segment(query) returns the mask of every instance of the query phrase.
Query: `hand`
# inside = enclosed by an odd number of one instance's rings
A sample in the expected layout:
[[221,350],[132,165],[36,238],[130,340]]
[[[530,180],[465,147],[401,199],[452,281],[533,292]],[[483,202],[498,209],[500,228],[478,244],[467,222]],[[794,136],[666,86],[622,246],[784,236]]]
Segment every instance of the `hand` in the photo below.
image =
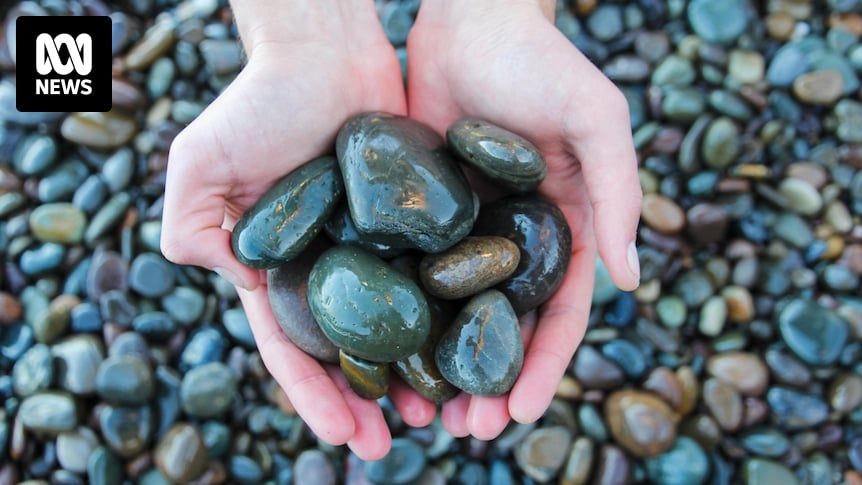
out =
[[[332,444],[346,443],[363,459],[381,458],[390,448],[391,438],[378,403],[356,397],[336,367],[323,367],[287,340],[273,316],[268,300],[264,273],[245,267],[234,258],[230,245],[230,232],[238,217],[278,179],[308,161],[330,151],[337,131],[352,114],[373,109],[406,114],[406,103],[399,63],[380,26],[371,1],[347,5],[337,0],[311,0],[307,1],[253,0],[234,3],[234,11],[249,58],[242,72],[206,110],[177,137],[170,149],[161,244],[164,255],[173,262],[210,267],[237,286],[264,363],[309,426],[321,439]],[[418,426],[429,424],[436,411],[435,406],[396,382],[390,394],[407,424]]]
[[558,292],[533,316],[522,320],[526,354],[521,376],[507,396],[481,397],[462,394],[443,406],[443,425],[454,435],[491,439],[500,433],[512,418],[520,422],[532,422],[544,414],[586,328],[590,305],[597,249],[617,286],[628,291],[638,286],[639,270],[634,240],[642,200],[627,104],[621,93],[553,25],[553,3],[530,0],[451,2],[444,0],[425,0],[408,40],[408,91],[410,116],[444,133],[449,124],[463,116],[479,117],[519,134],[535,143],[548,161],[548,174],[538,191],[561,208],[572,230],[573,252],[567,274]]

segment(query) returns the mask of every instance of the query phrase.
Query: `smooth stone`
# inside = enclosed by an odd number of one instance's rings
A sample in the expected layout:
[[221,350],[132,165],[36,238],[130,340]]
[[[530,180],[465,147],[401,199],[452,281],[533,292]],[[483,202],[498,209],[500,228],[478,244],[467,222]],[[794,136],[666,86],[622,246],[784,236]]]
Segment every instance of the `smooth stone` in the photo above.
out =
[[77,395],[89,395],[96,391],[96,378],[99,367],[105,356],[103,344],[100,339],[92,335],[73,335],[53,345],[51,349],[55,359],[55,382],[60,388]]
[[835,70],[816,70],[799,75],[793,82],[792,87],[793,92],[801,102],[824,106],[830,106],[840,99],[844,92],[844,82],[841,73]]
[[561,284],[566,273],[571,253],[572,235],[566,219],[558,207],[545,199],[535,196],[516,196],[502,199],[482,206],[473,232],[473,236],[501,236],[514,242],[520,251],[520,258],[517,268],[511,277],[496,286],[507,298],[517,314],[521,315],[542,304],[554,295]]
[[12,368],[12,387],[16,395],[20,397],[27,397],[39,391],[48,389],[51,385],[54,377],[54,365],[51,350],[46,344],[36,344],[28,349],[14,364]]
[[520,260],[520,252],[517,245],[506,238],[495,236],[472,236],[465,239],[443,252],[425,255],[420,262],[419,275],[424,288],[433,295],[445,299],[457,299],[474,295],[503,281],[514,273]]
[[18,192],[7,192],[0,195],[0,217],[6,217],[12,214],[22,207],[29,201],[25,194]]
[[31,212],[28,220],[31,232],[39,241],[65,244],[75,244],[81,240],[86,226],[86,216],[81,210],[69,203],[51,203],[40,205]]
[[740,437],[740,444],[749,452],[755,455],[771,458],[780,458],[791,448],[791,441],[783,434],[777,430],[769,428],[764,429],[757,429],[746,432]]
[[772,417],[777,425],[789,431],[800,430],[820,425],[827,420],[829,413],[829,407],[819,396],[805,393],[784,387],[771,387],[767,393],[767,401],[771,410]]
[[107,447],[121,458],[131,458],[138,455],[148,447],[154,430],[155,417],[151,407],[147,405],[139,407],[121,407],[106,405],[99,413],[98,419],[102,437]]
[[152,371],[147,362],[139,357],[131,355],[112,355],[100,363],[96,379],[96,391],[101,398],[108,402],[123,405],[140,405],[150,400],[153,395],[155,386]]
[[687,18],[692,29],[696,34],[707,42],[719,44],[731,44],[744,32],[749,21],[747,4],[740,0],[733,0],[722,2],[714,2],[707,0],[695,0],[689,3],[687,10]]
[[67,332],[70,321],[70,315],[71,311],[80,301],[77,297],[69,295],[60,295],[52,300],[48,308],[36,314],[35,318],[31,322],[34,337],[38,342],[45,343],[52,343]]
[[827,395],[832,409],[840,413],[851,413],[862,404],[862,379],[859,375],[848,373],[837,376],[830,384]]
[[397,247],[410,247],[433,253],[447,249],[465,237],[471,230],[474,218],[474,204],[473,195],[468,183],[454,160],[445,149],[444,140],[429,127],[409,118],[380,113],[364,113],[351,118],[340,130],[336,140],[336,149],[352,218],[359,232],[370,234],[375,240]]
[[696,78],[696,71],[691,61],[683,56],[673,54],[667,56],[658,63],[652,73],[650,81],[652,84],[661,86],[670,85],[677,85],[681,86],[690,85]]
[[173,82],[176,71],[176,66],[170,58],[165,57],[161,57],[153,63],[149,71],[146,82],[147,92],[151,99],[157,99],[166,94]]
[[204,294],[196,288],[189,286],[179,286],[174,288],[171,292],[163,296],[160,301],[163,309],[174,320],[181,325],[188,326],[198,321],[204,313],[206,302]]
[[190,369],[183,378],[180,388],[180,397],[183,411],[192,417],[201,418],[215,417],[223,414],[230,406],[236,396],[238,385],[234,374],[229,367],[220,362],[213,362]]
[[302,255],[267,272],[267,288],[269,301],[276,320],[287,338],[303,351],[322,361],[332,363],[338,362],[338,349],[325,335],[312,314],[308,300],[308,277],[314,264],[327,246],[318,241],[311,244]]
[[71,158],[62,163],[39,181],[37,191],[39,199],[43,202],[57,202],[67,200],[69,196],[73,195],[76,190],[89,175],[89,171],[86,165],[81,161],[75,158]]
[[[648,61],[638,56],[622,54],[610,59],[602,68],[603,74],[616,83],[635,83],[642,82],[650,77],[651,67]],[[631,114],[636,115],[633,109]],[[638,126],[636,122],[633,126]],[[632,120],[636,119],[633,115]],[[630,105],[631,107],[631,100],[629,100]]]
[[805,386],[811,381],[812,377],[811,371],[805,364],[789,354],[776,349],[768,349],[765,354],[765,360],[771,372],[771,376],[777,382],[799,387]]
[[241,262],[253,268],[262,269],[274,268],[298,256],[312,242],[336,208],[344,189],[336,160],[332,157],[323,157],[308,162],[279,180],[250,208],[240,218],[233,230],[232,243],[233,252]]
[[88,461],[91,454],[99,445],[99,438],[91,429],[84,427],[79,427],[73,431],[61,433],[57,436],[56,447],[57,461],[62,468],[73,473],[85,473],[87,470]]
[[682,403],[683,395],[683,389],[680,381],[672,370],[665,366],[661,366],[653,369],[643,383],[643,388],[654,393],[660,397],[674,409],[679,409]]
[[112,290],[103,294],[99,299],[99,305],[102,316],[107,321],[123,327],[128,327],[134,320],[139,313],[139,309],[131,299],[127,293],[120,290]]
[[177,423],[160,438],[153,455],[155,465],[164,476],[175,483],[188,483],[202,476],[209,461],[207,450],[200,432],[195,426],[187,423]]
[[790,209],[800,214],[809,216],[817,214],[823,208],[823,200],[817,189],[804,180],[796,178],[784,178],[779,185],[779,191],[788,201]]
[[379,257],[386,259],[394,257],[404,252],[403,248],[395,248],[382,242],[375,241],[373,237],[369,235],[359,233],[351,217],[348,205],[344,202],[336,210],[333,216],[328,219],[324,226],[324,230],[333,242],[339,245],[355,246],[365,250]]
[[143,252],[133,259],[128,275],[129,287],[144,297],[153,298],[161,297],[174,289],[176,278],[173,265],[160,255],[152,252]]
[[592,36],[597,40],[601,42],[607,42],[614,39],[623,33],[624,27],[622,9],[616,5],[611,5],[603,4],[597,6],[592,12],[587,19],[586,26]]
[[129,207],[132,203],[132,198],[127,192],[118,192],[104,203],[101,207],[90,219],[90,223],[85,231],[84,238],[85,245],[91,246],[104,236],[119,223]]
[[800,483],[792,471],[784,465],[776,461],[760,458],[750,458],[743,461],[741,474],[747,485],[797,485]]
[[422,474],[426,467],[427,461],[423,447],[410,438],[394,438],[392,442],[392,446],[388,454],[380,460],[366,462],[364,466],[365,476],[373,483],[383,485],[405,485],[415,483]]
[[200,432],[204,443],[208,451],[208,455],[212,458],[220,458],[227,453],[232,443],[232,438],[231,429],[225,424],[219,421],[211,420],[203,423],[200,427]]
[[600,450],[598,462],[595,469],[593,483],[597,485],[609,485],[630,483],[632,479],[633,467],[626,453],[618,447],[611,445],[603,445]]
[[622,369],[615,363],[603,355],[593,347],[588,345],[583,345],[577,349],[571,366],[572,372],[579,382],[585,387],[589,389],[596,389],[607,390],[615,388],[625,382],[625,375]]
[[741,84],[755,84],[760,82],[764,79],[766,68],[764,57],[760,52],[750,50],[734,49],[728,53],[728,75]]
[[17,322],[22,317],[22,306],[17,296],[13,295],[9,293],[0,291],[0,324],[9,325]]
[[167,313],[159,311],[151,311],[138,314],[132,320],[132,328],[146,338],[152,340],[167,340],[176,331],[177,325],[175,321],[171,319]]
[[310,448],[303,451],[297,456],[293,467],[294,483],[301,484],[335,485],[337,482],[337,473],[335,467],[332,462],[325,453],[317,449]]
[[707,203],[700,203],[693,206],[686,211],[686,220],[687,232],[692,239],[698,243],[703,245],[707,245],[721,241],[725,239],[730,223],[730,219],[729,215],[725,209],[719,205]]
[[666,87],[664,97],[661,102],[661,110],[665,117],[672,121],[680,123],[692,123],[703,113],[706,108],[707,101],[705,95],[700,91],[692,87]]
[[708,275],[702,269],[692,269],[678,276],[673,285],[673,293],[682,298],[686,305],[689,309],[700,307],[713,295],[714,287]]
[[761,396],[766,389],[769,381],[769,371],[761,358],[754,354],[745,352],[733,351],[710,356],[706,362],[706,369],[709,374],[747,396]]
[[604,322],[610,326],[621,328],[626,327],[634,321],[638,307],[638,303],[635,296],[632,292],[621,292],[609,307],[605,308],[604,317]]
[[104,446],[99,446],[89,455],[87,466],[87,478],[91,485],[117,485],[122,483],[123,475],[122,465],[117,457]]
[[834,363],[838,358],[848,338],[849,330],[846,322],[832,311],[813,302],[799,299],[795,299],[788,303],[778,314],[777,322],[782,339],[793,352],[804,361],[814,366],[828,365]]
[[724,298],[720,296],[712,296],[702,305],[698,323],[698,330],[703,334],[711,337],[715,337],[721,334],[727,320],[728,309]]
[[529,477],[541,483],[547,482],[558,474],[565,463],[572,441],[572,433],[566,428],[559,425],[534,429],[514,450],[515,460],[522,471]]
[[19,141],[12,155],[12,162],[16,172],[24,176],[38,175],[46,170],[55,163],[58,153],[58,145],[55,139],[47,135],[35,133]]
[[178,369],[185,372],[189,369],[213,362],[217,362],[222,360],[227,348],[227,341],[221,333],[211,326],[201,326],[191,335],[181,353],[179,360]]
[[212,74],[220,76],[230,74],[237,71],[241,68],[243,55],[240,45],[233,40],[207,39],[200,42],[198,46],[206,67]]
[[836,117],[838,122],[835,133],[839,140],[848,143],[862,143],[862,103],[846,98],[839,101],[835,106],[833,111]]
[[524,138],[503,128],[479,119],[465,118],[455,122],[448,127],[446,134],[448,146],[462,161],[480,172],[494,182],[509,190],[524,193],[534,191],[547,175],[547,164],[538,149],[530,142]]
[[577,417],[579,428],[583,434],[598,442],[602,443],[607,441],[609,436],[608,432],[603,420],[601,413],[597,407],[590,404],[583,404],[578,409]]
[[646,194],[643,199],[641,212],[641,216],[645,224],[654,229],[660,232],[670,234],[676,233],[683,229],[686,220],[684,211],[671,199],[660,194]]
[[585,437],[581,436],[576,438],[572,446],[560,477],[560,485],[588,485],[594,459],[594,446],[592,441]]
[[744,410],[742,396],[731,386],[723,382],[716,379],[711,378],[706,380],[703,386],[703,402],[720,427],[726,431],[732,432],[739,428],[742,423]]
[[256,344],[254,338],[248,318],[243,308],[232,308],[224,311],[222,315],[222,322],[225,329],[233,340],[248,348],[252,349],[256,348]]
[[671,449],[662,454],[645,460],[646,470],[647,475],[652,482],[670,485],[693,485],[706,483],[709,476],[710,468],[709,459],[701,446],[694,440],[688,437],[679,436]]
[[17,416],[24,428],[31,431],[52,434],[57,434],[75,429],[78,424],[77,408],[74,399],[68,393],[55,391],[42,391],[24,398],[18,409]]
[[387,363],[371,362],[348,354],[342,350],[339,354],[339,364],[340,368],[352,390],[360,397],[364,399],[375,400],[384,396],[389,388],[389,366]]
[[706,129],[701,145],[701,156],[708,167],[718,170],[724,169],[737,159],[741,148],[739,130],[734,122],[730,118],[724,117],[719,117],[712,121]]
[[634,390],[620,390],[612,393],[605,401],[605,415],[609,429],[616,442],[634,456],[644,458],[658,455],[667,451],[672,447],[676,437],[676,424],[678,417],[666,403],[654,395],[646,392]]
[[173,45],[176,38],[175,30],[176,26],[174,20],[163,20],[154,23],[134,45],[127,51],[124,61],[126,69],[134,71],[144,69],[148,67],[157,59],[166,54]]
[[815,237],[807,222],[798,215],[791,213],[782,213],[776,219],[772,229],[775,236],[797,248],[803,249],[808,247],[814,241]]
[[392,362],[417,352],[429,334],[430,326],[430,311],[422,291],[412,280],[391,268],[382,260],[357,248],[338,246],[326,250],[315,263],[309,276],[307,292],[309,306],[314,317],[327,337],[343,350],[358,357],[375,362]]
[[107,112],[86,112],[72,113],[63,120],[60,129],[61,134],[67,141],[98,149],[113,149],[121,147],[130,141],[136,132],[137,125],[134,119],[117,111]]
[[411,9],[411,2],[392,2],[384,5],[379,14],[380,20],[387,38],[393,46],[401,46],[405,44],[407,40],[409,32],[414,22],[416,12],[415,7]]
[[19,268],[25,275],[32,276],[37,276],[54,270],[60,267],[66,255],[66,248],[58,243],[43,243],[22,253],[19,262]]
[[178,420],[181,412],[181,407],[179,395],[179,390],[181,382],[181,377],[179,373],[173,369],[164,365],[159,365],[156,369],[154,375],[156,383],[156,388],[154,396],[155,404],[155,409],[158,419],[155,431],[155,436],[159,437],[164,435],[172,424]]
[[738,94],[723,90],[717,90],[709,93],[708,100],[709,105],[718,112],[731,118],[737,121],[746,121],[754,116],[753,111],[748,103]]
[[261,483],[264,477],[264,471],[261,467],[255,460],[248,456],[238,455],[234,455],[228,458],[228,474],[233,481],[241,485],[255,485]]
[[441,339],[436,350],[436,364],[444,378],[460,389],[474,395],[494,396],[503,394],[511,388],[519,375],[523,363],[524,351],[517,316],[503,293],[496,290],[487,290],[473,298],[463,307]]
[[821,276],[823,281],[827,287],[835,291],[844,292],[852,292],[859,287],[860,278],[859,275],[853,273],[851,269],[841,264],[830,264],[824,268]]
[[122,148],[108,158],[102,166],[101,171],[102,177],[108,189],[113,193],[123,190],[129,185],[135,174],[135,165],[134,152],[129,148]]
[[639,379],[648,369],[650,364],[650,360],[638,346],[630,341],[623,339],[615,339],[603,345],[601,351],[604,356],[619,366],[629,379]]
[[128,286],[128,272],[129,268],[128,263],[119,253],[111,250],[97,249],[94,254],[86,276],[86,293],[90,300],[99,301],[102,295],[112,290],[125,290]]

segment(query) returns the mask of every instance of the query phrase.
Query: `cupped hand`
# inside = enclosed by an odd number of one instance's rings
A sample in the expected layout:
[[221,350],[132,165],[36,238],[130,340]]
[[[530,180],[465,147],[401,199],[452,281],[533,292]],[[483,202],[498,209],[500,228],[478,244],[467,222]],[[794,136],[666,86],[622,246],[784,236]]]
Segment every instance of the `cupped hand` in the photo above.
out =
[[526,350],[522,374],[508,395],[497,397],[459,396],[443,406],[443,424],[453,435],[491,439],[500,433],[511,419],[531,423],[545,412],[585,330],[590,308],[596,255],[601,256],[617,286],[628,291],[638,286],[639,269],[634,240],[641,202],[636,158],[631,137],[628,107],[622,93],[553,26],[553,3],[523,0],[454,2],[425,0],[408,40],[408,103],[410,116],[426,123],[442,134],[454,120],[466,116],[482,118],[524,136],[538,147],[548,162],[548,174],[538,191],[561,208],[572,230],[573,246],[568,272],[558,292],[536,312],[521,320]]
[[[399,63],[376,18],[370,0],[360,7],[339,5],[339,0],[283,2],[262,1],[235,3],[234,9],[249,58],[246,67],[209,107],[175,139],[169,154],[161,246],[165,256],[176,263],[199,265],[216,271],[237,286],[264,363],[308,425],[320,438],[332,444],[347,443],[361,458],[376,459],[387,453],[392,438],[377,402],[361,399],[352,392],[337,367],[325,367],[293,345],[282,333],[268,303],[265,273],[241,265],[230,248],[230,232],[238,217],[252,205],[275,181],[311,159],[331,151],[336,132],[350,116],[363,111],[380,110],[405,114],[406,104]],[[391,394],[405,421],[419,427],[433,419],[435,406],[397,385]]]

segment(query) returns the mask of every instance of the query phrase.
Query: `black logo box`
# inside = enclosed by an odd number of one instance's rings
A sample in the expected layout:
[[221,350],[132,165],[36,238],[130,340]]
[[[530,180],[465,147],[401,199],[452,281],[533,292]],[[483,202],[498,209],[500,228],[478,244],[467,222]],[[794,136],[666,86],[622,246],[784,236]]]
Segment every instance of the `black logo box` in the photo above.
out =
[[[22,112],[62,112],[81,111],[102,112],[109,111],[112,105],[111,92],[111,19],[106,16],[22,16],[17,19],[16,28],[16,108]],[[73,39],[82,34],[88,34],[92,40],[92,69],[87,75],[79,75],[74,68],[70,73],[63,75],[54,72],[44,75],[38,74],[36,61],[37,37],[41,34],[48,34],[53,38],[61,34],[69,34]],[[42,87],[53,81],[55,87],[63,84],[79,86],[76,94],[71,89],[37,94],[37,86],[41,82]],[[70,62],[70,54],[67,47],[61,45],[58,50],[61,61],[66,63]],[[89,90],[81,89],[82,83],[89,86]]]

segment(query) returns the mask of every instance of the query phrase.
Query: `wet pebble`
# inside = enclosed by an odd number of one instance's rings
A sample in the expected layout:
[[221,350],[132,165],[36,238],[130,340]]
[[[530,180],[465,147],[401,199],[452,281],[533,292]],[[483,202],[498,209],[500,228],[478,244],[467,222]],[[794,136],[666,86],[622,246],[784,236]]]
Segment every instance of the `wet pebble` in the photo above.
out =
[[668,405],[654,395],[646,392],[634,390],[620,390],[609,395],[605,402],[605,416],[612,435],[616,441],[630,453],[639,457],[645,457],[654,456],[670,449],[676,437],[676,422],[678,418]]
[[517,269],[520,257],[520,251],[512,241],[499,236],[486,236],[484,237],[468,237],[446,251],[424,256],[419,266],[419,275],[426,290],[434,296],[447,299],[459,299],[476,294],[503,281]]
[[564,427],[558,426],[539,428],[531,432],[516,448],[514,453],[516,461],[521,469],[529,477],[541,483],[546,482],[556,476],[564,464],[569,452],[572,440],[572,433]]
[[167,478],[177,483],[187,483],[200,477],[204,472],[208,463],[207,449],[199,430],[193,425],[186,423],[177,423],[162,436],[155,448],[154,461],[160,472]]

